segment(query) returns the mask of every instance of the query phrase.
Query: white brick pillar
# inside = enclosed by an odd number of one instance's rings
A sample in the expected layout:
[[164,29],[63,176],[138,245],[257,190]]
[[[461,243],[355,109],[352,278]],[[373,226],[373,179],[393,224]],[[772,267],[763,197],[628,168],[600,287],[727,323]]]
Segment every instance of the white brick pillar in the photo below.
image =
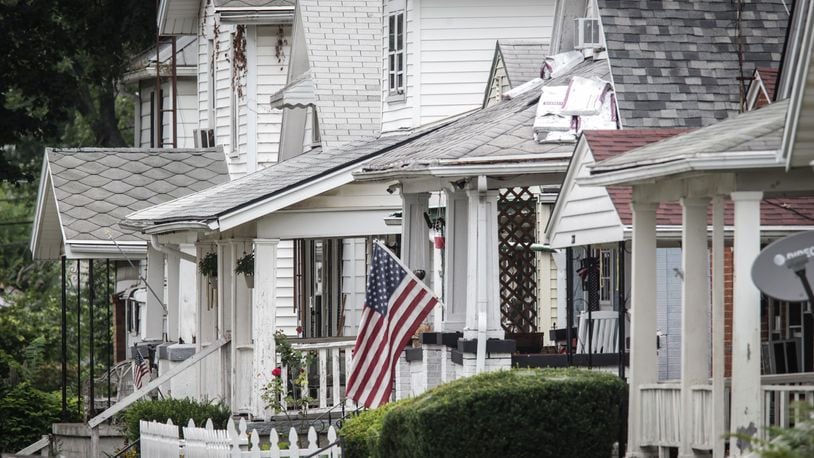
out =
[[681,394],[682,404],[681,437],[679,456],[683,458],[697,456],[692,447],[692,434],[694,425],[692,385],[706,385],[709,377],[709,321],[708,317],[709,291],[709,281],[707,277],[708,252],[707,247],[707,208],[710,200],[703,198],[682,198],[681,203],[683,210],[682,233],[682,258],[683,282],[682,288],[681,359]]
[[260,397],[262,390],[271,380],[271,372],[276,366],[276,347],[274,337],[276,330],[276,291],[277,249],[279,241],[275,239],[255,239],[255,261],[252,320],[253,362],[253,384],[251,405],[255,416],[261,418],[266,418],[266,411],[264,403]]
[[486,314],[486,337],[502,339],[506,336],[500,324],[499,282],[497,210],[498,191],[486,189],[485,177],[478,177],[478,189],[467,190],[468,202],[468,228],[467,293],[466,325],[464,332],[464,339],[478,339],[479,315]]
[[142,322],[141,335],[144,340],[162,340],[164,328],[164,285],[165,275],[164,254],[148,246],[147,259],[147,273],[146,310],[144,316],[144,324]]
[[641,447],[641,414],[642,410],[640,390],[641,385],[658,382],[658,374],[656,333],[657,327],[656,298],[656,211],[659,204],[634,202],[632,206],[633,212],[632,271],[629,390],[628,433],[627,457],[648,457],[653,455]]
[[[734,295],[732,333],[731,421],[730,426],[732,434],[755,434],[761,425],[761,382],[760,293],[751,280],[751,267],[760,250],[760,204],[762,197],[762,192],[734,192],[730,195],[734,203],[734,254],[733,285]],[[741,449],[734,438],[730,449],[731,456],[741,456],[748,453],[748,447]]]

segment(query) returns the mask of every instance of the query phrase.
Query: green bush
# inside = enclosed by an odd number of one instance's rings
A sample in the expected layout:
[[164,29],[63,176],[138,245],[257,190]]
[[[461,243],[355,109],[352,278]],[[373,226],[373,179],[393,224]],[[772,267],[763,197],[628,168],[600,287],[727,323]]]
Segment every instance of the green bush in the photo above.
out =
[[597,458],[609,457],[620,427],[619,408],[626,398],[626,384],[610,374],[574,369],[517,369],[487,373],[455,381],[429,391],[409,402],[393,406],[382,414],[378,455],[390,457],[414,457],[433,456],[456,457],[484,456]]
[[174,424],[180,427],[187,425],[189,419],[193,419],[197,426],[203,426],[207,419],[211,419],[216,429],[225,429],[227,423],[231,413],[229,407],[222,403],[200,402],[190,399],[176,399],[169,398],[158,400],[145,400],[137,401],[124,412],[120,418],[127,436],[131,443],[139,438],[139,420],[165,422],[170,418]]
[[346,420],[339,431],[339,436],[342,442],[342,455],[351,458],[357,458],[378,457],[379,442],[384,415],[396,406],[406,403],[408,400],[398,401],[399,402],[390,403],[376,409],[364,411]]
[[29,383],[22,383],[12,387],[5,387],[0,390],[0,440],[0,452],[15,452],[41,438],[42,435],[50,433],[52,423],[59,421],[61,409],[61,403],[59,395],[45,392],[34,388]]

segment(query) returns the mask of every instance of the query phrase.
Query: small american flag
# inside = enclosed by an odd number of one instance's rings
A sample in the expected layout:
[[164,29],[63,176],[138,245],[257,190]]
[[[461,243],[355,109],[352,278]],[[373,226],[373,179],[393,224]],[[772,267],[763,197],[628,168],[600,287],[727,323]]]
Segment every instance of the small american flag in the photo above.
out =
[[144,383],[145,378],[149,379],[151,375],[151,370],[149,361],[145,360],[141,354],[139,349],[135,346],[135,355],[133,365],[133,370],[134,384],[136,389],[141,389]]
[[438,301],[432,291],[411,272],[386,248],[376,241],[373,246],[373,256],[371,268],[368,275],[365,306],[362,313],[360,328],[354,348],[352,369],[348,379],[346,393],[349,398],[368,408],[375,408],[389,401],[392,389],[395,367],[400,354],[413,334]]

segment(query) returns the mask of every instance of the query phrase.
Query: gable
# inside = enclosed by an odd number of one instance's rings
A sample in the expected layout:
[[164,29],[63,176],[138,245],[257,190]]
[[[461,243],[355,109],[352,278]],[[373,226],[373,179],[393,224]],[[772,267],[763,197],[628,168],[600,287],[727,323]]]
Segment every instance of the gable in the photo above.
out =
[[546,232],[550,246],[556,248],[621,241],[624,236],[624,228],[611,198],[605,187],[588,187],[579,185],[576,179],[590,175],[588,167],[594,163],[594,157],[583,137],[578,144],[559,194],[550,220]]

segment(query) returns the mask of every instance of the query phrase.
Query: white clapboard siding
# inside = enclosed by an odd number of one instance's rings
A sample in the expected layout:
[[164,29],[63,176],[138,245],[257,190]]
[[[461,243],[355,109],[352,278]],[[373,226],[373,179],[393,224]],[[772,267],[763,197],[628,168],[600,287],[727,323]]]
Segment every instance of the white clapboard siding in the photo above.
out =
[[[484,0],[406,0],[406,76],[404,100],[387,101],[387,80],[383,78],[383,131],[391,131],[403,127],[411,127],[435,121],[476,108],[482,104],[496,43],[499,39],[522,40],[538,40],[551,38],[555,0],[513,0],[498,3]],[[383,22],[383,76],[386,76],[387,25]],[[386,12],[399,8],[397,0],[386,0],[384,7]]]
[[575,156],[577,170],[576,177],[569,175],[560,194],[562,200],[558,204],[559,208],[551,223],[550,242],[552,246],[557,247],[615,242],[623,240],[623,227],[615,207],[606,189],[602,187],[588,187],[577,185],[576,178],[587,176],[589,172],[587,166],[594,162],[591,152],[587,151],[580,155],[578,150]]
[[658,354],[659,380],[672,380],[679,379],[681,375],[681,309],[682,287],[683,281],[680,274],[682,269],[681,248],[657,248],[656,269],[657,319],[657,326],[660,333],[660,348]]
[[[290,52],[290,45],[292,41],[291,26],[257,26],[257,154],[258,168],[262,168],[277,162],[279,149],[282,118],[282,111],[270,108],[270,96],[282,89],[286,84]],[[280,57],[277,56],[277,44],[281,37],[284,44],[281,48]]]
[[297,335],[296,330],[297,324],[297,315],[294,305],[294,256],[293,241],[289,240],[282,240],[278,243],[277,262],[276,308],[276,330],[282,330],[286,335],[293,336]]
[[366,254],[367,240],[363,238],[354,238],[350,239],[343,239],[342,260],[342,293],[345,298],[345,318],[343,330],[343,336],[356,336],[361,318],[361,314],[365,299],[366,279]]

